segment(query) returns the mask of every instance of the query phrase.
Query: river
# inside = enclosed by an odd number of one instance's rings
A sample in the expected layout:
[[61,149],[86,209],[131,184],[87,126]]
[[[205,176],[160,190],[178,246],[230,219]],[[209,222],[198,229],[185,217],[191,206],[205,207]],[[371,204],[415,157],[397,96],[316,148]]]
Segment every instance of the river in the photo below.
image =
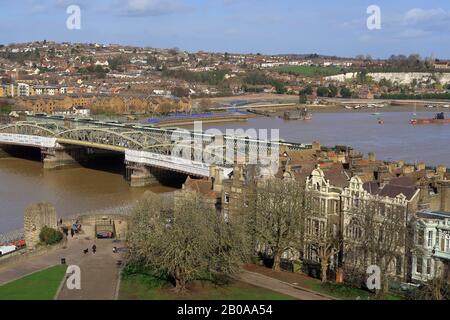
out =
[[123,167],[123,159],[110,158],[108,165],[102,167],[101,171],[95,164],[92,168],[80,167],[69,168],[58,170],[44,170],[41,162],[35,157],[31,159],[15,158],[0,158],[0,233],[23,227],[23,215],[26,207],[36,202],[49,202],[55,206],[58,216],[67,216],[96,210],[124,205],[139,199],[147,189],[156,192],[165,192],[175,190],[170,187],[156,186],[145,188],[130,188],[122,173]]
[[[274,117],[263,117],[251,118],[247,122],[204,125],[202,129],[215,128],[220,129],[224,134],[226,129],[279,129],[280,137],[286,141],[304,143],[310,143],[318,140],[323,146],[348,145],[363,153],[375,152],[378,159],[387,160],[404,160],[409,163],[424,162],[428,165],[433,166],[440,164],[446,164],[450,169],[450,124],[442,125],[421,125],[413,126],[409,122],[413,114],[406,112],[386,112],[381,115],[385,122],[383,125],[378,124],[376,116],[366,112],[344,113],[313,113],[313,120],[308,122],[303,121],[285,120]],[[435,113],[418,113],[417,118],[428,118],[433,117]],[[449,119],[450,113],[446,113]]]
[[[113,158],[88,168],[80,167],[61,170],[44,171],[37,155],[28,159],[18,158],[0,158],[0,233],[22,227],[24,210],[29,205],[36,202],[51,202],[56,208],[59,216],[66,216],[104,208],[118,206],[139,199],[147,189],[159,192],[171,191],[173,188],[159,186],[141,189],[131,189],[123,176],[123,158]],[[377,124],[377,117],[369,113],[318,113],[313,115],[313,120],[309,122],[299,121],[286,121],[278,118],[258,117],[245,122],[205,125],[202,129],[217,128],[225,132],[226,128],[259,129],[279,129],[281,138],[291,142],[309,143],[318,139],[322,145],[333,146],[337,144],[349,145],[364,153],[374,151],[378,158],[386,160],[404,160],[410,163],[423,161],[428,165],[446,164],[450,168],[450,125],[423,125],[413,126],[408,122],[411,116],[410,112],[391,112],[383,114],[384,125]],[[432,113],[422,114],[418,113],[418,117],[432,117]]]

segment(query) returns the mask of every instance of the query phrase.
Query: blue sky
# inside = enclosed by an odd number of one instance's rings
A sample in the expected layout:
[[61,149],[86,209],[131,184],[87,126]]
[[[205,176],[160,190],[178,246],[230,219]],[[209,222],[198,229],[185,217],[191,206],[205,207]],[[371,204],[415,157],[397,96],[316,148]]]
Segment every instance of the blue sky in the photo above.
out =
[[[317,53],[352,57],[361,54],[369,54],[375,57],[387,57],[392,54],[401,54],[419,53],[424,56],[450,58],[450,1],[444,0],[370,0],[316,0],[310,1],[294,0],[66,0],[0,0],[0,43],[22,42],[43,39],[59,41],[115,43],[167,48],[178,47],[184,50],[194,51],[203,50],[210,51],[256,53]],[[66,9],[71,3],[81,6],[81,30],[67,30],[66,25]],[[367,7],[373,3],[381,8],[382,30],[367,30]]]

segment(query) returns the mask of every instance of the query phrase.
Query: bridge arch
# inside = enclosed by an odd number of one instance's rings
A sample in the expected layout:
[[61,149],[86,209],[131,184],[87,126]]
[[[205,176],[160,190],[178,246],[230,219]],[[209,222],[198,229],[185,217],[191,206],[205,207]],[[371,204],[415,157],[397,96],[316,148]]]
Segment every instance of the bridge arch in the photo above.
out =
[[38,124],[27,123],[23,123],[17,122],[19,123],[10,124],[6,126],[0,128],[0,133],[9,133],[14,134],[31,135],[35,136],[54,137],[56,133],[52,130],[43,126],[38,125]]
[[87,146],[103,149],[122,151],[126,149],[131,149],[142,150],[145,146],[141,143],[119,132],[102,128],[85,127],[83,128],[78,128],[64,131],[56,134],[55,137],[59,143],[63,143]]

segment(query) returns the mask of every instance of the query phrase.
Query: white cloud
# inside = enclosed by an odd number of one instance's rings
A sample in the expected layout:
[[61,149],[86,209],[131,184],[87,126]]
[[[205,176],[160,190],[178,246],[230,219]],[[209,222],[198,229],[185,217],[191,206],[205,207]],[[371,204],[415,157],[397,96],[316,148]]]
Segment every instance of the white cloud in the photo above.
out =
[[441,8],[435,9],[428,9],[428,10],[417,8],[415,8],[408,11],[404,14],[402,18],[402,22],[407,25],[415,25],[419,24],[440,21],[450,21],[450,13]]
[[121,6],[120,10],[121,14],[135,16],[154,16],[165,15],[187,10],[189,7],[181,2],[177,0],[127,0],[125,4]]

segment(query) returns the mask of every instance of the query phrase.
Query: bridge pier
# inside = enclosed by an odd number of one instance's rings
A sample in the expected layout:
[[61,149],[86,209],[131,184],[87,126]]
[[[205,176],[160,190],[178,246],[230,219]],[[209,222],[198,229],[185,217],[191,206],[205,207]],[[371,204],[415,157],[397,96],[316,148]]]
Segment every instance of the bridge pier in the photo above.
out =
[[0,147],[0,158],[5,158],[10,157],[10,155]]
[[66,147],[67,148],[49,149],[42,150],[43,158],[44,169],[55,169],[63,167],[78,165],[80,161],[85,161],[87,158],[87,153],[86,149],[82,148]]
[[130,187],[143,187],[151,185],[158,184],[159,182],[157,178],[151,173],[150,168],[142,164],[128,162],[126,165],[127,171],[127,177],[130,182]]

